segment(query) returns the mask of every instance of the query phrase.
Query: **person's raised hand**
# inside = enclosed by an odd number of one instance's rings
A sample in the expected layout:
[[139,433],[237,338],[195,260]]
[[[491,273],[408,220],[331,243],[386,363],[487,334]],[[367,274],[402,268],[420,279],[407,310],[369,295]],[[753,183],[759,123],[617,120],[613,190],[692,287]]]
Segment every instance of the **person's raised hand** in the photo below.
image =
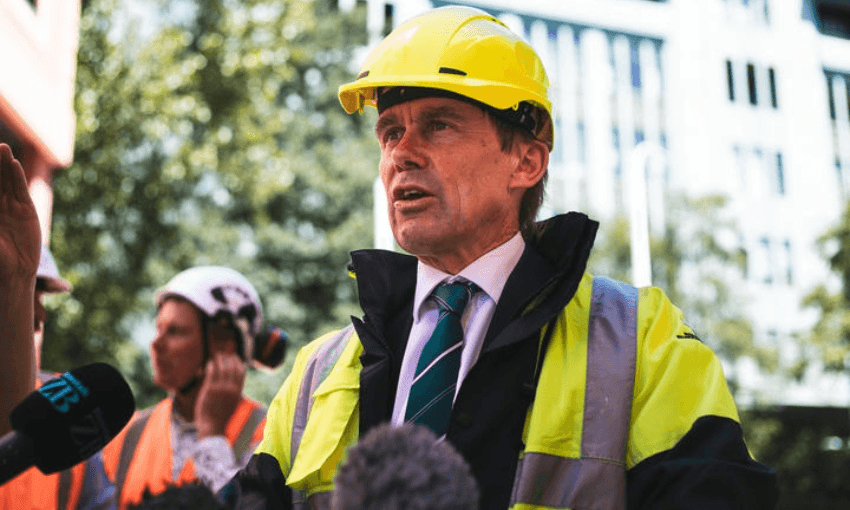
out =
[[40,239],[41,235],[37,213],[27,187],[25,175],[22,166],[14,157],[8,145],[0,143],[0,277],[7,281],[14,278],[33,278],[37,271],[40,255],[41,244]]
[[246,365],[236,353],[217,352],[206,364],[204,378],[195,405],[195,424],[200,438],[216,435],[224,435],[225,428],[241,399],[246,373]]

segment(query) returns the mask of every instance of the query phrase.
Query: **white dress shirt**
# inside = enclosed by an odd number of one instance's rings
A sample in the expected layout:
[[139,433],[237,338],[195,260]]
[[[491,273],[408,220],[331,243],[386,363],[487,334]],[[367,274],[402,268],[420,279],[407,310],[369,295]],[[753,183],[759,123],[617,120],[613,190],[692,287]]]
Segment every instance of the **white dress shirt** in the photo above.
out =
[[473,295],[465,309],[462,318],[464,341],[455,397],[463,380],[478,358],[497,303],[500,297],[508,277],[520,259],[525,246],[522,234],[518,233],[508,241],[487,253],[462,270],[458,275],[453,276],[419,262],[417,269],[417,277],[413,311],[413,323],[402,362],[391,422],[397,425],[403,424],[408,399],[420,355],[437,324],[438,314],[436,303],[430,297],[433,290],[442,282],[451,283],[459,279],[473,282],[482,290]]

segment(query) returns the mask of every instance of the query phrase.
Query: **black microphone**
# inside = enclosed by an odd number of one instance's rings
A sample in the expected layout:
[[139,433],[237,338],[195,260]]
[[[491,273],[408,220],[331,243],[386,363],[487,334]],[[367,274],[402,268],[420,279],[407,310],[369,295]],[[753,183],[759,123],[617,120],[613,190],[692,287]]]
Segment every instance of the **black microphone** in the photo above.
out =
[[116,369],[106,363],[95,363],[71,370],[49,381],[28,396],[12,410],[10,418],[13,431],[0,438],[0,486],[34,465],[45,474],[54,473],[71,467],[89,458],[102,448],[123,429],[132,416],[135,409],[135,400],[127,383]]

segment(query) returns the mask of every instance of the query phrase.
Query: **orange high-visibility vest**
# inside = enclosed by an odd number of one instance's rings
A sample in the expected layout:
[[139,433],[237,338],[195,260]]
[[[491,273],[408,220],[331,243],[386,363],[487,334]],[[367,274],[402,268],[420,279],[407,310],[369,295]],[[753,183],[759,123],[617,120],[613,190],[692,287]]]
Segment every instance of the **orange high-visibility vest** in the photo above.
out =
[[[106,473],[115,485],[116,497],[119,510],[125,510],[128,506],[140,503],[146,491],[155,494],[161,493],[170,486],[187,484],[196,480],[192,458],[187,459],[176,477],[172,472],[172,449],[170,429],[173,401],[168,397],[151,409],[137,413],[131,422],[103,450],[103,460]],[[260,404],[244,397],[225,427],[225,436],[232,447],[237,461],[246,450],[261,439],[265,422],[265,408]]]
[[[78,508],[85,474],[85,461],[67,470],[49,475],[45,475],[34,466],[0,487],[0,510],[15,510],[25,508],[35,510],[74,510]],[[36,389],[58,374],[39,372],[36,384]]]

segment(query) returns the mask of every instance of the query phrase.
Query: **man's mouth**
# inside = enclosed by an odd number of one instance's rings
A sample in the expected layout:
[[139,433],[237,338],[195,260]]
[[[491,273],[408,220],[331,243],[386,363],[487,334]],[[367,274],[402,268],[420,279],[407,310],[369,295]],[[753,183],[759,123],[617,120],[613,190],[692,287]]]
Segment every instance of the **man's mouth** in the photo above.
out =
[[400,200],[406,201],[415,200],[427,196],[425,193],[419,190],[406,190],[401,193]]
[[393,193],[393,200],[399,202],[410,202],[430,196],[432,195],[422,188],[414,186],[397,187]]

